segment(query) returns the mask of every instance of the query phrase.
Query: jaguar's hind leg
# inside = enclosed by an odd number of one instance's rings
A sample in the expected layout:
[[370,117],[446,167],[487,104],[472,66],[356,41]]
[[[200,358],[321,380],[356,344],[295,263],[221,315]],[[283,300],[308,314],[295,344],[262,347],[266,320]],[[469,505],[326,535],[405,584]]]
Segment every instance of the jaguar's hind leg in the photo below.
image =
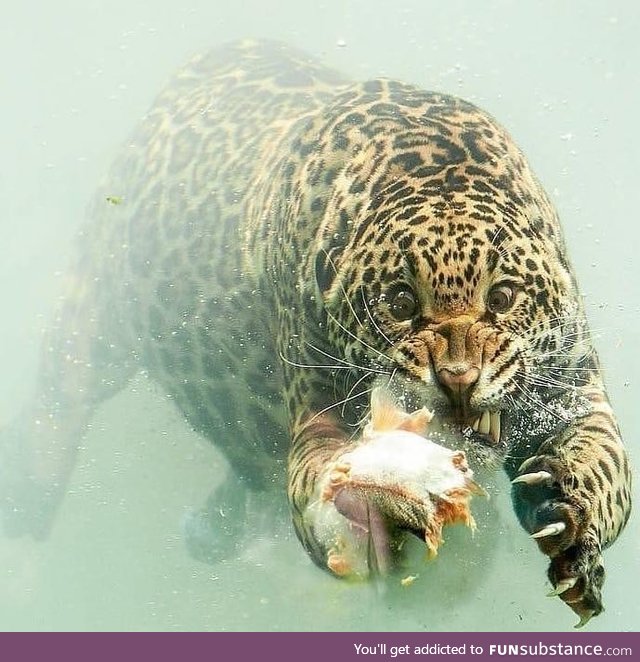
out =
[[126,385],[136,368],[136,362],[122,338],[114,311],[104,316],[98,308],[99,294],[91,285],[93,279],[85,278],[63,301],[44,339],[34,396],[19,415],[5,428],[0,429],[0,511],[2,531],[9,536],[30,535],[36,538],[46,537],[72,471],[81,439],[97,406]]
[[235,556],[240,549],[240,545],[247,517],[247,489],[243,482],[230,470],[223,481],[209,496],[205,505],[198,510],[191,511],[186,514],[182,523],[187,548],[192,557],[200,561],[213,564]]

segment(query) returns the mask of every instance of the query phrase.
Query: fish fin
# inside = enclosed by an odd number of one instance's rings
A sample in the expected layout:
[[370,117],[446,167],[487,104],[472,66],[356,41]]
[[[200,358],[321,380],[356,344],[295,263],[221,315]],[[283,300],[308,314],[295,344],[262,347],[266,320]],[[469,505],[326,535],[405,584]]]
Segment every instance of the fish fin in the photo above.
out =
[[433,413],[426,408],[424,407],[410,414],[404,414],[405,417],[398,427],[399,429],[415,433],[419,435],[424,435],[430,422],[433,417]]
[[453,464],[455,468],[465,473],[468,469],[465,451],[459,450],[454,452],[451,459]]
[[425,540],[427,551],[427,560],[433,560],[437,557],[439,546],[443,543],[442,532],[442,522],[436,518],[425,527]]
[[469,478],[465,478],[465,487],[473,494],[485,497],[490,498],[489,493],[481,486],[473,480]]
[[401,409],[400,409],[390,395],[382,387],[377,387],[372,391],[371,398],[371,415],[370,432],[384,432],[398,429],[408,415]]
[[365,427],[365,432],[369,434],[376,432],[384,432],[396,430],[403,430],[423,435],[434,414],[424,407],[410,414],[406,413],[382,387],[376,387],[371,394],[371,422]]

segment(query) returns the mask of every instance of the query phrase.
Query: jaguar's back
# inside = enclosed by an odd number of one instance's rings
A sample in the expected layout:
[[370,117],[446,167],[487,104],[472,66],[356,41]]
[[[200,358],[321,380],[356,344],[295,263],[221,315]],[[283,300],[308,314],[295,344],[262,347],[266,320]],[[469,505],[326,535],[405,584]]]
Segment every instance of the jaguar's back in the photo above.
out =
[[[277,401],[281,398],[272,334],[264,331],[277,321],[272,297],[257,297],[251,255],[246,250],[263,215],[255,209],[266,193],[296,127],[346,84],[345,80],[304,54],[277,43],[244,41],[193,59],[170,80],[132,136],[128,139],[89,208],[89,219],[80,232],[77,262],[69,273],[62,306],[49,330],[48,345],[58,350],[44,353],[41,390],[54,393],[61,407],[73,406],[79,390],[90,393],[91,402],[98,402],[120,389],[137,370],[144,368],[176,402],[194,429],[219,441],[231,436],[238,448],[237,471],[257,482],[274,471],[271,460],[245,450],[237,439],[264,440],[269,452],[274,452],[281,434],[282,413],[264,399]],[[230,436],[229,419],[238,426]],[[235,448],[229,449],[229,457],[234,462]],[[282,462],[287,445],[276,458]],[[69,402],[60,401],[61,394],[67,394]],[[274,380],[264,380],[271,371]]]

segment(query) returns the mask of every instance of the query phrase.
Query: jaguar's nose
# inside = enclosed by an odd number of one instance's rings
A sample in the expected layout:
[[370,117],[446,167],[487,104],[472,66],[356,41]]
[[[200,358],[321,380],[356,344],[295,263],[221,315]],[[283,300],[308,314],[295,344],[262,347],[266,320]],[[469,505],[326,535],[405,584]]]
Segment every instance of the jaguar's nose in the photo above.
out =
[[470,367],[466,364],[449,368],[441,368],[437,373],[438,379],[445,387],[451,391],[453,395],[458,397],[467,392],[478,380],[481,371],[475,367]]

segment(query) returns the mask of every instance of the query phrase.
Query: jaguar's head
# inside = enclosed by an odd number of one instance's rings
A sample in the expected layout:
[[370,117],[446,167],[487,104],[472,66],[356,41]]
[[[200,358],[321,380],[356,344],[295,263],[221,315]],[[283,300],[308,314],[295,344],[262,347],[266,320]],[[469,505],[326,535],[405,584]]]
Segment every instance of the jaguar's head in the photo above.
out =
[[[486,117],[480,114],[483,123],[471,140],[459,127],[448,133],[450,160],[426,141],[403,139],[411,151],[396,151],[378,162],[377,170],[352,168],[337,185],[344,190],[329,201],[326,212],[344,220],[342,229],[316,256],[316,272],[333,346],[348,362],[393,391],[407,409],[425,405],[434,410],[438,418],[486,455],[503,457],[523,418],[528,419],[529,437],[533,427],[555,426],[561,422],[568,394],[590,368],[588,330],[554,210],[521,154],[493,123],[489,138]],[[344,210],[330,205],[353,199],[354,190],[368,195],[367,201]]]

